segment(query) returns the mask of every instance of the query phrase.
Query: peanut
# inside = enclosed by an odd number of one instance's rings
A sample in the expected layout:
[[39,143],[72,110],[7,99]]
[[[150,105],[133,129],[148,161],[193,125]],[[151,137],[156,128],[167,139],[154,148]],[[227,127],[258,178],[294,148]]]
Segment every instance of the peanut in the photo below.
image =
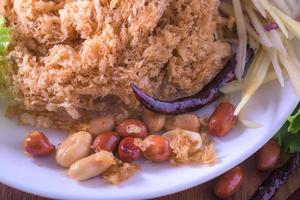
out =
[[28,133],[24,139],[23,142],[23,147],[26,153],[31,156],[45,156],[51,154],[55,149],[54,145],[50,144],[49,140],[48,139],[42,132],[37,131],[33,131],[29,133]]
[[80,160],[79,160],[71,165],[68,171],[68,176],[76,180],[81,181],[86,180],[99,175],[107,170],[111,166],[116,164],[116,160],[111,152],[104,151],[100,151],[87,157]]
[[89,132],[94,135],[97,135],[103,132],[112,131],[115,125],[114,119],[112,117],[108,116],[103,116],[94,119],[89,122]]
[[255,156],[256,162],[256,166],[258,170],[263,171],[267,171],[275,168],[278,163],[280,156],[280,148],[276,141],[272,140],[271,140],[266,144],[257,152]]
[[124,121],[119,124],[116,128],[116,130],[122,138],[123,137],[131,137],[140,138],[144,138],[147,136],[148,132],[148,130],[146,126],[142,121],[135,119],[125,119]]
[[110,152],[114,152],[117,148],[120,141],[120,136],[115,132],[103,132],[95,138],[92,148],[97,152],[101,150],[105,150]]
[[119,157],[122,161],[129,162],[139,159],[140,155],[141,155],[141,151],[139,147],[133,143],[135,138],[131,137],[124,137],[119,144],[118,149],[118,153]]
[[213,190],[216,196],[222,199],[225,199],[229,197],[235,193],[238,190],[242,183],[244,179],[243,171],[242,170],[240,166],[234,168],[217,178],[216,181],[213,186]]
[[199,132],[200,126],[200,121],[198,118],[198,116],[191,114],[182,114],[173,117],[166,122],[165,126],[166,130],[171,131],[171,130],[180,129],[197,132]]
[[156,132],[161,130],[165,125],[166,120],[166,116],[165,115],[152,112],[147,109],[144,109],[143,114],[143,119],[148,128],[151,132]]
[[150,135],[144,139],[143,143],[144,143],[146,147],[145,151],[143,151],[143,154],[146,159],[153,162],[161,162],[165,161],[169,159],[171,155],[171,149],[169,145],[169,141],[163,137],[159,135]]
[[62,142],[58,147],[56,153],[56,159],[57,163],[64,167],[68,167],[75,162],[85,157],[89,154],[91,142],[92,142],[92,137],[90,133],[82,131],[81,131],[71,135]]
[[221,137],[227,135],[229,131],[233,128],[237,121],[237,116],[234,116],[235,107],[230,103],[228,102],[222,102],[222,103],[218,105],[218,106],[210,118],[208,124],[208,131],[213,135]]

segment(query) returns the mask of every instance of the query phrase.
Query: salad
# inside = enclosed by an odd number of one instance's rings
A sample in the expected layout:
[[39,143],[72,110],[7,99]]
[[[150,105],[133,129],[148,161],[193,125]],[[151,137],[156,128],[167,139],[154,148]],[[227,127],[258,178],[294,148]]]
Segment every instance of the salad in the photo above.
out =
[[[126,2],[115,1],[98,3],[87,1],[30,3],[12,1],[3,7],[0,22],[0,98],[8,103],[6,116],[18,119],[21,124],[44,128],[58,128],[68,132],[69,136],[56,147],[49,140],[45,134],[39,131],[32,131],[26,135],[22,145],[27,156],[34,157],[47,156],[54,153],[57,164],[68,170],[68,177],[81,181],[100,176],[112,184],[118,184],[134,175],[141,168],[134,162],[142,157],[147,160],[156,163],[168,161],[175,166],[193,163],[204,164],[217,164],[217,157],[213,138],[228,135],[238,122],[250,128],[256,128],[262,125],[244,118],[248,103],[256,92],[263,84],[276,80],[283,88],[287,79],[292,83],[295,94],[300,96],[300,64],[293,43],[300,39],[299,5],[298,1],[261,0],[203,1],[158,1],[152,0],[147,3],[138,1]],[[275,137],[282,148],[292,152],[300,151],[299,137],[300,127],[300,111],[296,111],[289,119],[283,128]],[[220,100],[213,113],[207,117],[189,113],[203,107],[216,100]],[[236,107],[225,97],[235,92],[242,92],[242,98]],[[240,178],[242,182],[242,171],[237,169]]]

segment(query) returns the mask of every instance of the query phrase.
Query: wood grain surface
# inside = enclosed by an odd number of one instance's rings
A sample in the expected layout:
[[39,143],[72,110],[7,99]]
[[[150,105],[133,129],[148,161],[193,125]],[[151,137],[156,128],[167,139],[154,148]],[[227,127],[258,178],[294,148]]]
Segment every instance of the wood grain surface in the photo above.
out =
[[[268,173],[264,173],[258,172],[255,168],[254,158],[252,157],[247,160],[241,165],[244,171],[246,179],[244,183],[240,189],[230,200],[248,200],[250,196],[254,193],[260,183],[267,177]],[[213,181],[210,182],[206,183],[182,192],[159,198],[157,200],[212,200],[218,199],[212,195],[212,185]],[[6,186],[0,183],[0,200],[45,200],[48,198],[44,198],[22,192]],[[286,200],[294,191],[300,187],[300,169],[298,169],[293,175],[289,177],[288,181],[277,193],[273,200]]]

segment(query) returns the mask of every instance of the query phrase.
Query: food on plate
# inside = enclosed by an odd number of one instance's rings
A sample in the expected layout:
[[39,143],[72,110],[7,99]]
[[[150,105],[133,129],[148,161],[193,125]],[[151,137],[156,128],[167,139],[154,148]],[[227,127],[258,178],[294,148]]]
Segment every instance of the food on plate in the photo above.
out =
[[[136,97],[140,102],[142,104],[150,110],[160,113],[171,114],[178,114],[188,112],[195,111],[214,101],[222,95],[221,89],[225,84],[235,80],[236,76],[235,74],[236,64],[236,60],[235,56],[231,56],[233,57],[226,63],[221,72],[217,74],[215,78],[201,90],[197,93],[193,95],[169,101],[159,100],[143,92],[140,88],[133,84],[131,86]],[[254,52],[248,47],[247,52],[246,63],[250,62],[251,59]]]
[[128,179],[135,174],[135,172],[139,169],[138,165],[132,163],[128,163],[119,161],[117,162],[119,163],[110,168],[106,171],[102,175],[104,179],[113,184],[118,184]]
[[148,129],[145,124],[145,123],[139,120],[135,119],[126,119],[120,123],[116,128],[116,130],[121,137],[129,137],[144,138],[146,137],[148,133]]
[[168,160],[170,160],[169,159],[171,155],[171,149],[168,140],[162,136],[158,135],[149,135],[143,140],[137,140],[133,142],[140,148],[143,153],[144,157],[148,160],[154,162],[162,162]]
[[113,152],[116,150],[121,138],[116,132],[112,132],[113,131],[109,132],[104,132],[98,135],[95,139],[91,148],[94,149],[95,152],[97,152],[101,150],[110,151],[108,152]]
[[54,150],[55,152],[55,146],[50,143],[48,139],[42,132],[36,131],[32,131],[26,135],[23,141],[23,147],[25,151],[26,154],[30,156],[45,156],[50,155]]
[[[140,167],[133,163],[142,157],[152,163],[169,161],[174,166],[193,163],[204,164],[215,164],[218,158],[214,143],[214,136],[226,136],[234,127],[238,121],[249,127],[259,127],[257,123],[245,119],[244,114],[250,99],[263,84],[277,80],[283,88],[286,77],[290,79],[296,94],[300,96],[300,66],[293,43],[296,38],[300,39],[300,23],[286,7],[291,8],[283,2],[263,0],[259,1],[234,0],[230,1],[208,0],[199,1],[195,0],[103,1],[65,1],[25,1],[7,0],[0,3],[0,13],[5,18],[0,18],[0,98],[5,97],[8,105],[6,116],[17,119],[20,123],[40,128],[56,128],[67,131],[70,135],[58,145],[55,153],[56,162],[63,167],[68,168],[68,176],[80,181],[100,176],[112,184],[118,184],[134,175]],[[42,132],[34,131],[24,138],[24,151],[31,156],[50,155],[56,149]],[[236,168],[223,176],[215,189],[216,195],[223,198],[231,195],[240,185],[243,179],[241,168]],[[241,101],[235,106],[227,100],[220,103],[208,119],[189,112],[197,110],[221,97],[237,91],[243,91]],[[273,145],[264,147],[257,155],[259,169],[264,170],[274,167],[279,155],[278,148]],[[292,122],[297,121],[297,115],[290,118],[290,132],[298,132],[299,128]],[[269,154],[269,148],[277,150]],[[266,154],[273,160],[265,160]]]
[[234,112],[235,108],[231,103],[227,102],[221,102],[217,107],[214,112],[211,116],[208,123],[208,131],[212,134],[219,137],[224,136],[234,127],[237,121],[237,116],[234,115]]
[[131,137],[124,137],[120,142],[118,148],[118,155],[121,160],[126,162],[130,162],[139,159],[141,155],[141,150],[135,143],[135,138]]
[[36,116],[49,117],[53,122],[53,127],[68,129],[75,123],[92,119],[95,114],[106,116],[111,115],[118,121],[128,117],[134,112],[141,110],[141,106],[133,94],[130,84],[134,83],[148,93],[164,99],[170,99],[193,94],[203,88],[223,67],[225,61],[231,54],[230,44],[215,37],[217,27],[225,26],[226,20],[221,17],[218,8],[220,2],[216,0],[210,1],[206,0],[200,3],[196,0],[189,1],[151,0],[146,2],[137,0],[127,1],[87,1],[31,2],[10,0],[1,3],[1,14],[6,20],[6,24],[10,29],[10,48],[7,57],[12,68],[10,85],[9,90],[12,96],[12,103],[19,108],[20,112],[29,112]]
[[68,176],[69,176],[74,179],[81,181],[86,180],[99,175],[104,172],[112,166],[116,164],[116,160],[111,152],[103,151],[101,151],[81,159],[72,164],[69,168],[68,172]]
[[9,76],[7,74],[9,73],[9,69],[7,67],[8,63],[6,58],[7,52],[7,48],[9,44],[9,36],[10,32],[8,28],[4,27],[4,20],[0,15],[0,100],[5,99],[5,91],[7,91],[8,83]]
[[143,120],[147,126],[150,132],[157,132],[163,129],[165,125],[167,116],[162,114],[152,112],[147,109],[143,109],[143,116],[142,114]]
[[201,124],[198,116],[193,114],[183,114],[172,117],[168,120],[167,121],[165,125],[166,130],[170,131],[171,130],[180,129],[192,131],[197,132],[199,132]]
[[[300,93],[300,83],[296,77],[300,75],[299,62],[297,58],[293,44],[295,40],[300,38],[299,35],[295,34],[295,29],[299,30],[300,22],[296,22],[296,17],[285,9],[284,8],[290,8],[288,1],[282,2],[278,4],[279,1],[269,1],[265,0],[259,1],[243,1],[235,0],[232,5],[225,2],[219,7],[225,14],[230,16],[234,13],[237,21],[237,25],[239,41],[238,48],[244,50],[238,52],[240,56],[237,57],[241,64],[245,57],[245,50],[248,45],[244,42],[248,40],[250,45],[257,50],[257,52],[244,78],[238,76],[239,84],[242,85],[244,94],[235,111],[236,116],[246,109],[246,105],[257,90],[264,82],[270,70],[275,71],[279,83],[284,87],[284,77],[286,72],[292,83],[295,92],[299,97]],[[279,27],[269,31],[265,30],[264,24],[268,24],[274,21]],[[238,67],[241,72],[245,71],[244,65],[238,66]],[[226,85],[227,89],[238,82],[233,82]],[[290,24],[294,24],[293,28],[291,28]],[[245,31],[248,33],[245,35]]]
[[172,165],[176,165],[192,163],[213,164],[216,160],[216,153],[214,147],[213,141],[211,141],[206,133],[198,134],[200,133],[179,129],[175,129],[177,130],[170,131],[163,134],[163,136],[169,141],[170,147],[172,151],[170,161]]
[[230,170],[221,176],[217,178],[213,186],[213,190],[215,195],[219,198],[223,199],[227,199],[228,198],[237,191],[243,182],[244,180],[244,174],[242,168],[239,166],[236,167]]
[[95,135],[97,135],[103,132],[110,131],[112,131],[115,125],[115,123],[114,119],[110,116],[102,116],[95,118],[89,122],[89,124],[87,126],[88,131],[92,134]]
[[58,145],[56,152],[56,162],[62,166],[64,167],[68,167],[74,163],[75,162],[89,155],[90,148],[92,140],[92,137],[90,133],[84,131],[80,131],[71,135]]
[[278,163],[280,158],[280,147],[276,141],[275,140],[271,140],[263,146],[256,154],[255,156],[256,160],[256,166],[258,170],[262,171],[266,171],[274,169]]

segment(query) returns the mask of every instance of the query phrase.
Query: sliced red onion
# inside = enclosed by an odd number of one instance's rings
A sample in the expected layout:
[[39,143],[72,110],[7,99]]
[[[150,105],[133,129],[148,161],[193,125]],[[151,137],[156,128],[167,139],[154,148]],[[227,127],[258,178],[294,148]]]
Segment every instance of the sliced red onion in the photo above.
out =
[[278,24],[276,22],[272,22],[264,25],[264,29],[267,31],[269,31],[279,28]]

